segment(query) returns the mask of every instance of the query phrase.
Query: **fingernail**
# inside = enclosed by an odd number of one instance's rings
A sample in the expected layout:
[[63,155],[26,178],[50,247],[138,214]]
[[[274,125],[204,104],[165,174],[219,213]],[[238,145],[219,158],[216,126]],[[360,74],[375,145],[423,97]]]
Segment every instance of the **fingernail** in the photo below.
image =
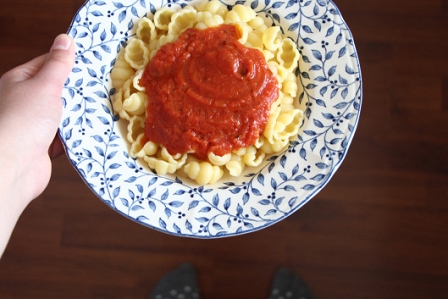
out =
[[70,47],[72,42],[70,37],[69,36],[65,34],[58,35],[55,39],[52,47],[51,50],[68,50]]

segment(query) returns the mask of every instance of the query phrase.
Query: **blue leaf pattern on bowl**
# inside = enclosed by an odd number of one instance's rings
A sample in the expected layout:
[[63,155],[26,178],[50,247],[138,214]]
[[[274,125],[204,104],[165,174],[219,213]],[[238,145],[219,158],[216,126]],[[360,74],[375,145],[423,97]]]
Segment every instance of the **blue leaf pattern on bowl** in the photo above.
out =
[[115,62],[116,55],[133,35],[132,28],[140,17],[153,15],[157,9],[165,6],[178,7],[194,4],[199,1],[163,0],[154,1],[142,0],[106,1],[91,0],[86,2],[76,15],[68,32],[74,39],[77,47],[75,66],[64,87],[63,96],[64,114],[58,131],[65,146],[69,159],[86,183],[99,198],[114,210],[138,223],[173,235],[201,238],[213,238],[237,235],[258,230],[280,221],[301,207],[323,188],[343,161],[356,129],[362,101],[362,86],[361,73],[353,38],[339,11],[333,2],[324,0],[255,1],[221,1],[230,7],[237,3],[249,5],[259,14],[282,28],[283,33],[296,42],[302,56],[297,73],[302,90],[297,99],[305,112],[305,120],[299,135],[282,154],[268,158],[262,166],[244,174],[241,178],[225,180],[211,186],[199,186],[186,179],[174,176],[157,176],[139,161],[131,158],[127,153],[129,147],[125,138],[125,129],[114,112],[110,101],[116,91],[111,87],[110,72]]

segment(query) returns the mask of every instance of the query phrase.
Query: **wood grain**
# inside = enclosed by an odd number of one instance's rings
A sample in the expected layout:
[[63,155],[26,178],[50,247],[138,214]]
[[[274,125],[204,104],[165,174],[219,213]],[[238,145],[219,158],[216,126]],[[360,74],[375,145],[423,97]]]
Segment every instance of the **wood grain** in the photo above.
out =
[[[358,298],[423,298],[442,299],[448,296],[448,15],[448,2],[444,0],[411,1],[399,0],[335,0],[354,36],[363,73],[364,95],[360,123],[347,157],[330,183],[310,202],[284,221],[261,231],[238,237],[215,240],[199,240],[174,237],[142,227],[117,214],[96,198],[64,156],[54,161],[53,177],[46,191],[28,207],[21,218],[0,264],[0,298],[14,299],[19,298],[146,298],[161,276],[182,262],[189,261],[197,267],[203,298],[266,298],[273,273],[278,266],[287,266],[303,276],[319,299]],[[48,50],[56,34],[66,31],[83,0],[0,0],[0,74]]]

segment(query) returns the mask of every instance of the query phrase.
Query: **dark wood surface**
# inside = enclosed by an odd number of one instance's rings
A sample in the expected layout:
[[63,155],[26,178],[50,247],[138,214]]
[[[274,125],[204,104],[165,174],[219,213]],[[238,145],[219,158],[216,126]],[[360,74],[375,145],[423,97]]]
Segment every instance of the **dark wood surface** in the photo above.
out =
[[[201,240],[172,237],[135,224],[114,212],[94,196],[65,158],[60,156],[54,163],[54,174],[49,186],[42,196],[33,202],[22,216],[0,263],[0,298],[145,298],[161,276],[184,261],[189,261],[197,267],[203,298],[266,298],[273,273],[278,266],[287,266],[301,275],[309,284],[319,299],[352,298],[448,298],[448,0],[409,1],[405,0],[335,0],[354,36],[363,72],[364,96],[361,117],[357,132],[346,159],[330,183],[311,201],[287,219],[269,228],[243,236],[216,240]],[[0,0],[0,74],[13,67],[47,51],[56,35],[66,31],[82,0]]]

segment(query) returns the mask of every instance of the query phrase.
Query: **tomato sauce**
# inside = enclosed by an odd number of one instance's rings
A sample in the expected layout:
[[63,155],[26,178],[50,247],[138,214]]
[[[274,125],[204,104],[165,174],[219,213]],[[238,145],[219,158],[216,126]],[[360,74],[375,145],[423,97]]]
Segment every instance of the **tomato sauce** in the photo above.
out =
[[262,53],[258,50],[249,48],[239,43],[240,33],[234,25],[222,25],[202,30],[188,28],[175,42],[167,44],[160,48],[147,66],[139,83],[146,88],[148,96],[147,117],[145,128],[145,138],[165,146],[170,154],[191,153],[201,160],[206,160],[209,152],[222,156],[236,149],[253,145],[264,130],[269,117],[271,105],[278,97],[279,93],[276,79],[269,69]]

